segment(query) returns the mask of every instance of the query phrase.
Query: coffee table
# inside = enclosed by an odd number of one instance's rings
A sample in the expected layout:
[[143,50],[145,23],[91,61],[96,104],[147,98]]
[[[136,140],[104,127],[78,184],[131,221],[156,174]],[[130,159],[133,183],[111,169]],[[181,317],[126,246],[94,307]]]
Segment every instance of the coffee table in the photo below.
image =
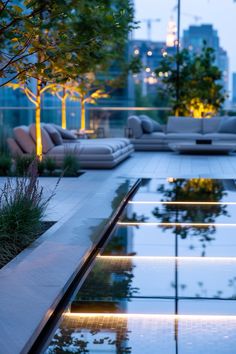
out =
[[195,142],[180,142],[172,143],[168,144],[169,148],[173,151],[180,153],[195,154],[227,154],[236,151],[236,142],[234,143],[227,143],[214,141],[210,144],[198,144],[194,141]]

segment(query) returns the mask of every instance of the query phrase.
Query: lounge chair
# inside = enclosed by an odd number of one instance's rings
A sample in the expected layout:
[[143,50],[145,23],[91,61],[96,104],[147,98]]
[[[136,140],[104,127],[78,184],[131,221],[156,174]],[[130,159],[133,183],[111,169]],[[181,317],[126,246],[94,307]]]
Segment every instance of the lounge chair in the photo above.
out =
[[[41,130],[42,134],[43,150],[43,155],[53,157],[59,166],[62,166],[65,154],[75,154],[78,158],[81,168],[112,168],[131,155],[134,150],[132,145],[129,140],[124,138],[92,139],[77,139],[75,135],[68,130],[64,130],[58,126],[51,124],[42,124]],[[13,128],[14,137],[8,139],[8,144],[10,151],[13,156],[20,155],[27,155],[35,153],[35,125],[32,123],[29,127],[25,126],[21,126]]]

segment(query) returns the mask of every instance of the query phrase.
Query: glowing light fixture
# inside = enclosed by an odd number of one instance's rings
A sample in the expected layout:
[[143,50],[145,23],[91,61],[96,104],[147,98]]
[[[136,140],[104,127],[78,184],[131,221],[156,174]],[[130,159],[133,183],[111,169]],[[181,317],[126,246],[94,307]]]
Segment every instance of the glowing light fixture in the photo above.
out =
[[153,53],[150,49],[147,53],[148,56],[152,56],[153,54]]
[[150,71],[151,73],[151,68],[149,67],[148,67],[144,70],[149,73]]
[[134,52],[135,55],[139,55],[140,52],[139,49],[135,49]]
[[203,202],[199,201],[194,202],[182,201],[129,201],[128,204],[148,204],[153,205],[157,204],[166,205],[203,205],[236,205],[236,202]]
[[236,257],[197,257],[181,256],[177,257],[173,256],[121,256],[117,255],[117,256],[112,255],[112,256],[107,255],[109,256],[98,255],[97,258],[103,260],[101,259],[108,260],[135,260],[156,261],[173,261],[177,260],[181,261],[198,262],[228,262],[236,262]]
[[132,318],[137,319],[141,318],[146,319],[153,319],[174,320],[184,320],[189,321],[187,320],[194,321],[236,321],[236,316],[230,315],[181,315],[159,314],[129,314],[121,313],[123,314],[109,313],[75,313],[67,312],[62,316],[69,317],[79,317],[77,318],[86,317],[92,317],[97,318],[101,317],[110,318]]
[[163,226],[172,227],[176,226],[183,227],[207,227],[211,226],[218,227],[236,227],[236,224],[234,223],[228,223],[230,224],[222,223],[167,223],[149,222],[119,222],[116,224],[123,226]]

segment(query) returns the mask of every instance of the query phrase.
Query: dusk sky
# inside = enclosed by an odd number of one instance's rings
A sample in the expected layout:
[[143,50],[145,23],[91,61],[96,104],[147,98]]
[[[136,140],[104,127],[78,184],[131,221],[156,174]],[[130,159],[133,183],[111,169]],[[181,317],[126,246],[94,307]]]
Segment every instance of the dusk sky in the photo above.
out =
[[[236,40],[235,36],[236,32],[236,2],[233,0],[182,0],[181,21],[181,36],[183,30],[188,28],[190,24],[212,24],[219,34],[221,46],[228,52],[230,69],[230,77],[232,72],[236,72]],[[176,20],[177,13],[173,10],[177,3],[177,0],[135,0],[136,12],[136,17],[138,20],[145,19],[155,19],[160,18],[162,22],[153,22],[152,29],[152,40],[156,41],[165,40],[166,36],[168,21],[172,15]],[[141,28],[135,31],[134,36],[135,39],[147,39],[147,24],[143,22],[139,24]],[[201,18],[196,22],[194,16],[197,16]],[[231,76],[229,90],[231,91]]]

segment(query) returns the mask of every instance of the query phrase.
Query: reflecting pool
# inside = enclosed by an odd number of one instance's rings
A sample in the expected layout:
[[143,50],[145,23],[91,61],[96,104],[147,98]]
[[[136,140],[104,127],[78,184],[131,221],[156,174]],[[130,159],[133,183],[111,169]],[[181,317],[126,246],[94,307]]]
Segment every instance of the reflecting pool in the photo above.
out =
[[82,285],[64,313],[51,341],[44,353],[82,353],[183,354],[235,354],[236,340],[236,180],[190,179],[177,179],[171,178],[167,180],[153,179],[144,179],[135,195],[128,202],[118,222],[98,255]]

